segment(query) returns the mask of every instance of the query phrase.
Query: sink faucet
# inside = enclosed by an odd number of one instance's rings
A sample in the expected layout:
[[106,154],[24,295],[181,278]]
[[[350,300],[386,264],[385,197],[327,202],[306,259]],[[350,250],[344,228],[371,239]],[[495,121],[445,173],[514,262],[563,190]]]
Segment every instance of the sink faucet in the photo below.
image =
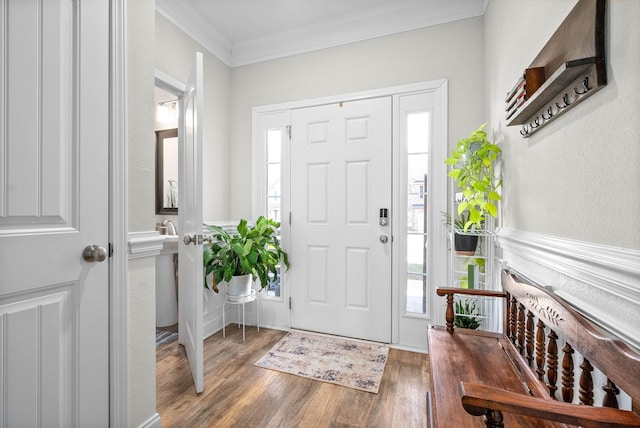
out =
[[[172,235],[176,235],[178,234],[177,229],[174,223],[170,220],[166,220],[164,221],[163,221],[162,225],[167,227],[167,234]],[[168,226],[169,224],[170,226],[170,227]]]

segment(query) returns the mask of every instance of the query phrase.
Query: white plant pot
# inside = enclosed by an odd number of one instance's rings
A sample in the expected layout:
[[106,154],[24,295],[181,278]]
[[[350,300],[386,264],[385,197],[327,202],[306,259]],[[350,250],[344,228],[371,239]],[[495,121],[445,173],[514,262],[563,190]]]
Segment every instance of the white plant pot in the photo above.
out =
[[246,296],[251,294],[252,284],[252,274],[246,274],[248,275],[235,276],[228,282],[227,289],[227,295],[231,297],[237,297]]

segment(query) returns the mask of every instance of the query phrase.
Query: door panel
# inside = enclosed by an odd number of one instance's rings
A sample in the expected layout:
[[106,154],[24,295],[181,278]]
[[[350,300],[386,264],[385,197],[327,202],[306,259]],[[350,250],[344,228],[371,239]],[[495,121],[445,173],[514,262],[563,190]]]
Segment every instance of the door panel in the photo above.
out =
[[97,1],[72,2],[64,0],[46,2],[5,0],[0,8],[0,79],[2,83],[0,126],[0,412],[5,426],[107,426],[109,421],[108,258],[102,262],[87,262],[82,257],[84,247],[93,245],[108,249],[109,69],[109,4]]
[[[372,99],[292,110],[291,173],[291,244],[292,266],[290,270],[292,303],[291,316],[292,327],[386,342],[391,341],[391,231],[389,225],[381,226],[378,221],[380,208],[391,208],[391,98]],[[386,244],[379,241],[380,234],[390,237]]]
[[[197,51],[195,62],[190,79],[186,86],[181,117],[183,133],[183,143],[179,153],[179,202],[180,206],[179,229],[179,342],[184,345],[189,362],[196,392],[203,392],[203,357],[204,323],[203,296],[204,292],[203,281],[203,246],[202,237],[203,233],[202,186],[202,125],[203,89],[203,55]],[[187,245],[184,241],[185,235],[196,239]]]

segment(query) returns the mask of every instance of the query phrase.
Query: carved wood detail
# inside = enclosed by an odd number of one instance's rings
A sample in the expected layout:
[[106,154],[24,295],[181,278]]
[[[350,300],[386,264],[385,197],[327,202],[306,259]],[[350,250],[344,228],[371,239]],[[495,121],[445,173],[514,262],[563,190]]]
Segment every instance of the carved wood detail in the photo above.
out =
[[512,295],[510,299],[509,310],[509,332],[508,336],[515,345],[516,342],[516,336],[517,314],[517,302],[516,297]]

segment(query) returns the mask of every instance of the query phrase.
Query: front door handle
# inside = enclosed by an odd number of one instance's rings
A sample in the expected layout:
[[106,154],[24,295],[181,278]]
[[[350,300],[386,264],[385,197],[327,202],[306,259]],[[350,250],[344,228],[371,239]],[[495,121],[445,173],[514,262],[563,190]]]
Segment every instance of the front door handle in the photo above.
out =
[[388,236],[383,234],[384,235],[380,235],[379,239],[381,243],[385,244],[386,243],[388,242]]

